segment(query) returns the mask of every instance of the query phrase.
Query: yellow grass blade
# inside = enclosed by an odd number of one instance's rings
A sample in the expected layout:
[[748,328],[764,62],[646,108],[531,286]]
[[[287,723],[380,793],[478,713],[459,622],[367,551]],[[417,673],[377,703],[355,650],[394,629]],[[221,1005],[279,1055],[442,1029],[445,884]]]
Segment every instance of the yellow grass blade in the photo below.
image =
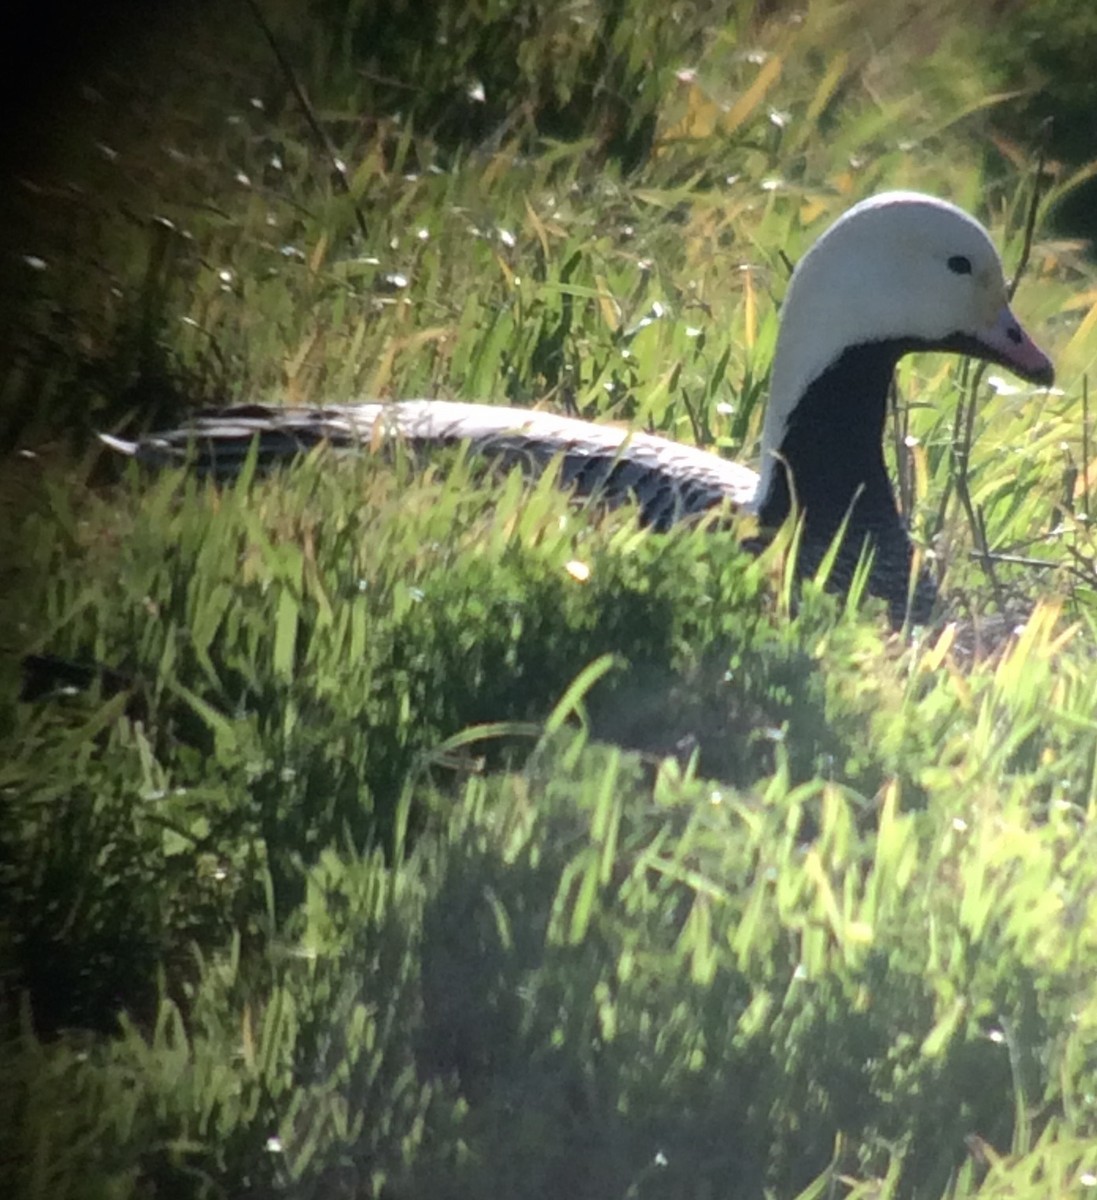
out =
[[783,62],[781,56],[775,55],[766,61],[750,86],[737,99],[720,122],[720,128],[724,134],[731,134],[740,128],[748,119],[762,101],[772,85],[776,82],[782,72]]

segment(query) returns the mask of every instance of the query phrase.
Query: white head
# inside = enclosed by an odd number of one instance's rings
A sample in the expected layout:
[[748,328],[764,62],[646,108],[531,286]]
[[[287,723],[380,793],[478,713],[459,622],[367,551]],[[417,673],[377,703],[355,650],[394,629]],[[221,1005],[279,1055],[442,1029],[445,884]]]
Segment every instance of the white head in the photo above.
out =
[[766,497],[790,416],[809,386],[849,348],[866,343],[897,341],[911,348],[944,349],[971,354],[1005,366],[1024,378],[1049,385],[1053,375],[1052,364],[1027,335],[1010,311],[1001,260],[985,228],[954,204],[913,192],[891,192],[872,197],[851,208],[818,240],[794,270],[783,307],[763,434],[761,476],[755,502]]

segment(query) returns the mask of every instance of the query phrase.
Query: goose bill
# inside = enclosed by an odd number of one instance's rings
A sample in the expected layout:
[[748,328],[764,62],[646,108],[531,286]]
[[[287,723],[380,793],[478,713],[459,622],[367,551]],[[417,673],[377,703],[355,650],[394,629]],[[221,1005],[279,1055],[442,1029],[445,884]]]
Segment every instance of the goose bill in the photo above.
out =
[[1045,386],[1050,386],[1054,380],[1054,369],[1050,359],[1035,343],[1017,320],[1007,303],[1002,308],[993,324],[974,339],[987,352],[986,356],[1008,368],[1024,379]]

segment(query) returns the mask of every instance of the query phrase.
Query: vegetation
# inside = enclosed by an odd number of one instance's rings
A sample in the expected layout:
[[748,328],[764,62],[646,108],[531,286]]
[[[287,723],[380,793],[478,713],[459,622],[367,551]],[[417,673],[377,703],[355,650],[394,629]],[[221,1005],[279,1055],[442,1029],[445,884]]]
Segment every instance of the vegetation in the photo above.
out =
[[[1037,188],[1035,157],[996,127],[998,67],[980,63],[980,14],[942,4],[896,13],[873,4],[663,6],[643,0],[407,5],[282,3],[263,10],[311,106],[306,116],[248,7],[175,15],[161,28],[115,39],[7,206],[3,393],[0,882],[0,1190],[18,1197],[150,1196],[1007,1197],[1089,1196],[1097,1186],[1097,853],[1097,686],[1087,373],[1097,349],[1097,280],[1081,245],[1041,232],[1086,168]],[[218,489],[177,472],[149,479],[106,460],[90,433],[162,425],[205,401],[431,395],[536,403],[639,424],[748,458],[756,448],[786,267],[851,201],[887,186],[946,194],[988,221],[1011,267],[1028,257],[1016,305],[1059,364],[1060,390],[1044,393],[931,357],[903,366],[892,440],[911,519],[966,623],[892,636],[877,604],[788,586],[782,543],[755,559],[718,523],[654,537],[623,513],[577,508],[546,479],[496,478],[470,459],[335,462],[321,450],[291,471]],[[112,668],[83,690],[18,701],[18,659],[29,651]],[[1024,626],[986,651],[984,630],[998,618]]]

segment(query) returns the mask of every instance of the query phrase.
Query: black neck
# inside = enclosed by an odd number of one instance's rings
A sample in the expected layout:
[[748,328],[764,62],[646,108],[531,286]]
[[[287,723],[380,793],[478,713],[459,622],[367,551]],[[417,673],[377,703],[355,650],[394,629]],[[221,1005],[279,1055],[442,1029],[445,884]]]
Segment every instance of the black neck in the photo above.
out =
[[[911,346],[902,341],[881,341],[847,348],[833,365],[811,383],[791,413],[767,494],[758,508],[761,521],[771,528],[781,525],[791,511],[793,494],[804,523],[800,569],[812,572],[847,518],[847,531],[832,580],[839,589],[846,586],[867,539],[875,555],[868,588],[889,601],[893,619],[901,621],[906,607],[912,548],[898,512],[882,453],[888,393],[896,363]],[[924,621],[933,600],[932,584],[925,578],[920,582],[913,617]]]
[[890,341],[851,347],[809,386],[790,415],[767,494],[758,511],[763,523],[776,528],[791,512],[793,493],[811,535],[832,536],[849,513],[851,523],[899,522],[882,454],[888,390],[901,349]]

